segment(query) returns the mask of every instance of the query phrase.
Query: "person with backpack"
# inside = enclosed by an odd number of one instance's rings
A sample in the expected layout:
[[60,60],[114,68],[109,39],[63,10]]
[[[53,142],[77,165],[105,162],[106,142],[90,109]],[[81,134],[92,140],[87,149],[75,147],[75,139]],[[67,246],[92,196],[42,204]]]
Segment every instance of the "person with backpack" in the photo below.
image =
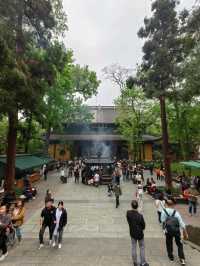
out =
[[145,255],[145,249],[144,238],[145,222],[143,216],[143,215],[138,212],[138,202],[135,200],[134,199],[131,203],[132,209],[127,211],[127,221],[129,225],[130,234],[131,238],[132,248],[132,253],[133,265],[136,266],[138,265],[137,256],[137,244],[139,245],[140,251],[140,265],[143,266],[148,266],[150,265],[146,262]]
[[185,265],[185,257],[183,248],[183,244],[181,238],[181,230],[183,230],[183,234],[185,239],[188,239],[188,236],[185,224],[183,221],[181,216],[178,211],[177,211],[173,208],[174,202],[175,204],[174,200],[167,200],[166,203],[166,208],[164,208],[161,214],[161,220],[163,224],[166,238],[166,245],[168,256],[171,261],[174,261],[173,248],[173,239],[175,239],[176,244],[178,248],[178,254],[180,261],[181,265]]

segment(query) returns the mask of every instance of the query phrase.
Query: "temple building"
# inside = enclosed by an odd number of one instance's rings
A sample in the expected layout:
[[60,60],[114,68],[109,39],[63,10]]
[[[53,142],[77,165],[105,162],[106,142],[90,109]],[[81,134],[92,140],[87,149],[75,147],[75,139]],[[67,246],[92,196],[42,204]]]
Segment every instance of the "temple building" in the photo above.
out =
[[[73,159],[74,157],[91,159],[89,158],[115,158],[119,159],[130,158],[127,143],[119,133],[115,121],[117,116],[117,112],[114,106],[93,106],[88,108],[93,116],[92,122],[88,124],[70,124],[64,125],[62,133],[56,130],[51,133],[50,140],[49,153],[54,159],[59,160],[66,160]],[[147,135],[143,135],[143,145],[141,153],[143,161],[151,161],[153,158],[153,151],[154,145],[158,138],[153,136]]]

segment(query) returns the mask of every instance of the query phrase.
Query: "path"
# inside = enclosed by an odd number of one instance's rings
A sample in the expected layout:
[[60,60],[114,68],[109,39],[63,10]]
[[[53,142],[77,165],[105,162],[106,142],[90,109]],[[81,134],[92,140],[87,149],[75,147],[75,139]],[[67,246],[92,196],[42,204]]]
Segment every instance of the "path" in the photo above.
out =
[[[38,265],[58,266],[131,266],[130,243],[129,233],[125,215],[130,205],[130,200],[135,193],[133,184],[127,183],[122,186],[123,190],[123,195],[121,199],[121,204],[119,209],[115,209],[114,199],[106,197],[106,187],[95,188],[82,185],[77,185],[71,182],[63,185],[59,183],[56,177],[56,173],[54,173],[46,184],[44,181],[40,186],[40,193],[50,187],[55,191],[55,198],[59,200],[63,199],[68,210],[69,223],[64,234],[63,248],[61,250],[50,248],[46,245],[43,249],[38,250],[38,237],[40,209],[43,204],[43,196],[40,196],[35,202],[31,203],[31,211],[29,211],[27,220],[23,230],[24,236],[23,243],[10,251],[9,255],[2,264],[6,266],[40,266]],[[176,262],[172,263],[167,260],[162,230],[157,222],[157,218],[152,199],[145,195],[144,204],[144,215],[146,220],[147,226],[145,234],[146,238],[146,250],[148,261],[151,266],[157,266],[180,265]],[[188,266],[199,266],[200,253],[186,245],[185,249],[187,256]]]

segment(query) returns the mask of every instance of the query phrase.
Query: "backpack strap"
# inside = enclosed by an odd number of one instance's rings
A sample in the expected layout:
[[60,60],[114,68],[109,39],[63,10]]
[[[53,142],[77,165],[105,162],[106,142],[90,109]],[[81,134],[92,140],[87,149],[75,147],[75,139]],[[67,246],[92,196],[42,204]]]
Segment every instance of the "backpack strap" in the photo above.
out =
[[168,217],[170,216],[166,210],[166,209],[163,208],[163,209],[165,213]]
[[172,217],[175,217],[176,211],[175,209],[172,215]]

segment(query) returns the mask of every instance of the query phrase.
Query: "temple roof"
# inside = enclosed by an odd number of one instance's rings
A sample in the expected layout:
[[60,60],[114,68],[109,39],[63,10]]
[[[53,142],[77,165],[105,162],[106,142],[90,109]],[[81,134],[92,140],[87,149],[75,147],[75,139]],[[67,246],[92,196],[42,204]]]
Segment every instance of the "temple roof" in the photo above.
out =
[[[121,135],[117,134],[78,134],[74,135],[62,134],[52,134],[50,138],[51,141],[121,141],[125,140]],[[153,142],[161,139],[159,138],[161,137],[157,137],[149,135],[143,135],[143,141],[146,142]]]
[[93,114],[93,118],[94,117],[92,122],[95,123],[114,123],[117,117],[117,111],[115,107],[113,106],[89,106],[89,111]]

